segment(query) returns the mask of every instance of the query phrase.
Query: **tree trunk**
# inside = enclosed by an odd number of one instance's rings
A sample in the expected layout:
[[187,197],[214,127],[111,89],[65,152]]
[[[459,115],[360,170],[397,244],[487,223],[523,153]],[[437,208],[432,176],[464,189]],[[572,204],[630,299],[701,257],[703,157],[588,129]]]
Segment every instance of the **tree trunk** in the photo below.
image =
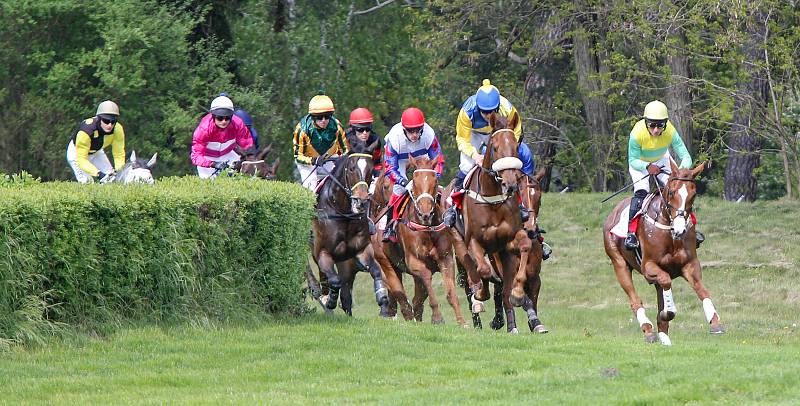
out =
[[607,192],[608,155],[609,151],[614,149],[613,145],[614,139],[611,132],[609,107],[604,94],[601,81],[598,76],[601,67],[598,56],[595,50],[595,42],[584,28],[579,27],[574,34],[574,53],[579,89],[584,106],[588,131],[590,135],[592,156],[595,172],[591,187],[594,192]]
[[743,200],[754,201],[757,197],[757,181],[753,172],[760,164],[759,150],[760,142],[757,133],[757,118],[764,116],[768,94],[768,83],[763,72],[756,65],[759,61],[763,61],[763,46],[766,30],[764,13],[758,10],[747,20],[742,52],[744,57],[739,70],[738,89],[734,104],[734,115],[728,143],[728,159],[725,176],[724,199],[731,201]]
[[678,46],[672,49],[667,56],[667,62],[671,72],[671,76],[669,79],[669,86],[666,101],[670,112],[669,119],[678,130],[689,152],[694,156],[693,140],[694,130],[691,106],[691,95],[688,83],[690,78],[689,62],[688,57],[684,51],[686,42],[685,34],[681,26],[675,24],[674,28],[668,35],[676,40]]

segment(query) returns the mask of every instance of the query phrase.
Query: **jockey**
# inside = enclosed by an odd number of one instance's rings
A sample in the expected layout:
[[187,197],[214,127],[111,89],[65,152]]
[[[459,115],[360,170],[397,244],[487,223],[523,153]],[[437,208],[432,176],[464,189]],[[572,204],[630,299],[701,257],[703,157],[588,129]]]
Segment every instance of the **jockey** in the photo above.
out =
[[[374,163],[372,172],[373,180],[379,176],[383,169],[383,164],[382,159],[383,151],[380,145],[380,138],[374,131],[372,126],[373,122],[373,118],[372,113],[366,108],[360,107],[355,109],[350,113],[349,120],[349,126],[345,131],[347,141],[354,140],[356,137],[368,145],[372,144],[376,141],[378,141],[376,148],[372,152],[373,163]],[[370,186],[370,194],[374,193],[374,181]]]
[[[633,218],[642,207],[643,202],[650,189],[649,175],[655,175],[661,184],[666,184],[671,173],[670,162],[671,157],[668,152],[670,145],[680,160],[679,168],[692,168],[692,159],[684,143],[677,130],[668,119],[668,110],[665,104],[658,100],[654,100],[645,106],[643,118],[636,123],[631,131],[628,144],[628,154],[629,172],[633,181],[634,195],[631,200],[629,215],[629,225],[627,237],[624,242],[626,249],[631,250],[639,246],[638,239],[632,226]],[[697,246],[704,240],[704,236],[696,230]]]
[[234,115],[240,118],[249,131],[250,134],[253,141],[253,146],[255,149],[259,148],[258,138],[258,134],[256,130],[253,126],[253,119],[246,110],[237,107],[234,111]]
[[233,103],[228,97],[223,95],[215,98],[211,103],[209,111],[200,121],[193,134],[191,157],[191,161],[197,168],[198,176],[203,179],[211,178],[235,162],[240,161],[240,156],[234,151],[235,143],[248,152],[253,150],[253,141],[247,128],[241,119],[234,115]]
[[425,154],[430,159],[436,159],[438,162],[435,170],[437,178],[441,176],[444,163],[444,158],[438,140],[434,131],[425,121],[423,112],[419,108],[409,107],[402,113],[401,122],[394,125],[385,138],[385,168],[387,176],[394,183],[393,192],[388,205],[387,212],[390,218],[383,235],[382,241],[396,240],[396,233],[395,229],[396,219],[395,206],[406,193],[411,190],[412,183],[406,178],[406,170],[408,162],[410,156],[417,157]]
[[[125,136],[122,124],[118,123],[119,111],[118,105],[112,101],[106,100],[99,104],[95,116],[86,119],[81,122],[78,130],[69,142],[66,154],[67,161],[74,173],[76,180],[80,183],[89,183],[95,180],[109,180],[116,170],[120,170],[124,167],[126,159],[125,150]],[[114,162],[113,168],[104,150],[107,146],[111,146]]]
[[301,119],[296,126],[293,135],[293,150],[296,166],[299,172],[303,186],[315,192],[319,181],[333,170],[334,163],[330,161],[326,162],[328,158],[346,153],[348,149],[345,139],[345,133],[343,127],[333,115],[335,109],[332,100],[324,94],[318,94],[309,101],[308,114]]
[[[483,149],[489,138],[495,130],[487,121],[489,114],[494,112],[506,118],[510,121],[514,116],[518,116],[517,125],[514,129],[515,137],[519,143],[518,154],[523,165],[521,169],[527,176],[534,177],[535,164],[532,153],[526,143],[522,142],[522,121],[516,108],[504,97],[500,95],[499,91],[488,79],[484,79],[480,88],[464,102],[458,116],[456,124],[456,141],[460,154],[459,171],[456,175],[456,181],[452,192],[457,192],[463,189],[465,177],[474,165],[482,165],[483,157]],[[451,227],[455,224],[457,214],[455,204],[445,212],[444,223]],[[520,212],[524,223],[528,218],[528,210],[520,204]],[[547,259],[550,254],[550,247],[542,241],[544,253],[543,259]]]

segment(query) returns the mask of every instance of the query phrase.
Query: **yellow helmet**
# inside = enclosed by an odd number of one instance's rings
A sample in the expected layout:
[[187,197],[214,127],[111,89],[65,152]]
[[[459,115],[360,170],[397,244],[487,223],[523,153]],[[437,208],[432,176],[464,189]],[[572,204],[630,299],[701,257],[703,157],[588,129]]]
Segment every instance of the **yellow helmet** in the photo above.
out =
[[645,107],[643,115],[644,119],[657,120],[664,120],[668,119],[668,111],[667,107],[663,102],[656,100],[649,102]]
[[334,105],[331,99],[326,95],[319,94],[313,97],[309,103],[308,112],[310,114],[317,114],[331,112],[335,111]]
[[96,114],[98,116],[104,115],[105,116],[113,115],[114,116],[119,116],[119,110],[118,106],[115,102],[108,100],[101,102],[98,106]]

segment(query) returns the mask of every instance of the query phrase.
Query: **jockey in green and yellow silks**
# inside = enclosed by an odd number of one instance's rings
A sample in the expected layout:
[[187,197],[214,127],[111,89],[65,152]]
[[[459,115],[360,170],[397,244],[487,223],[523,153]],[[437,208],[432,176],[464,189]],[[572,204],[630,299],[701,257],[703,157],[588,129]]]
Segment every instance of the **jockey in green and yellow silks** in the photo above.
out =
[[321,94],[313,97],[309,103],[308,114],[302,118],[296,126],[293,135],[293,148],[295,163],[301,177],[301,181],[306,188],[315,191],[319,181],[333,170],[334,164],[326,158],[347,153],[348,149],[344,129],[338,120],[333,115],[335,110],[333,102],[328,96]]
[[[635,249],[639,244],[635,233],[636,229],[631,230],[634,217],[641,208],[642,204],[650,189],[649,174],[657,177],[661,184],[666,184],[671,173],[669,160],[671,159],[668,151],[670,146],[680,160],[678,167],[683,168],[692,168],[692,159],[678,131],[668,119],[668,111],[665,104],[656,100],[647,104],[644,111],[643,118],[636,123],[630,133],[628,144],[628,154],[629,172],[633,181],[634,195],[631,200],[629,216],[629,229],[625,244],[626,249]],[[698,244],[704,240],[703,236],[698,230],[697,234]]]

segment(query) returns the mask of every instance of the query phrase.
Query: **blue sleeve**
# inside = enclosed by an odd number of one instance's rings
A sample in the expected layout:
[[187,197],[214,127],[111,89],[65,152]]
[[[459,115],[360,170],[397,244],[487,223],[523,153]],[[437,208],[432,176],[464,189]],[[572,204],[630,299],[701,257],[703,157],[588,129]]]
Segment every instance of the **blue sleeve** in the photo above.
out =
[[532,153],[526,143],[522,142],[519,144],[518,151],[519,157],[523,164],[522,169],[523,173],[529,176],[533,176],[535,169],[535,164]]
[[249,127],[250,133],[252,137],[255,148],[258,149],[259,147],[258,139],[258,135],[257,131],[254,127],[250,126]]
[[387,141],[385,147],[384,159],[386,166],[386,173],[390,180],[397,184],[400,179],[405,178],[398,172],[398,159],[399,161],[398,153],[392,148],[391,143]]

